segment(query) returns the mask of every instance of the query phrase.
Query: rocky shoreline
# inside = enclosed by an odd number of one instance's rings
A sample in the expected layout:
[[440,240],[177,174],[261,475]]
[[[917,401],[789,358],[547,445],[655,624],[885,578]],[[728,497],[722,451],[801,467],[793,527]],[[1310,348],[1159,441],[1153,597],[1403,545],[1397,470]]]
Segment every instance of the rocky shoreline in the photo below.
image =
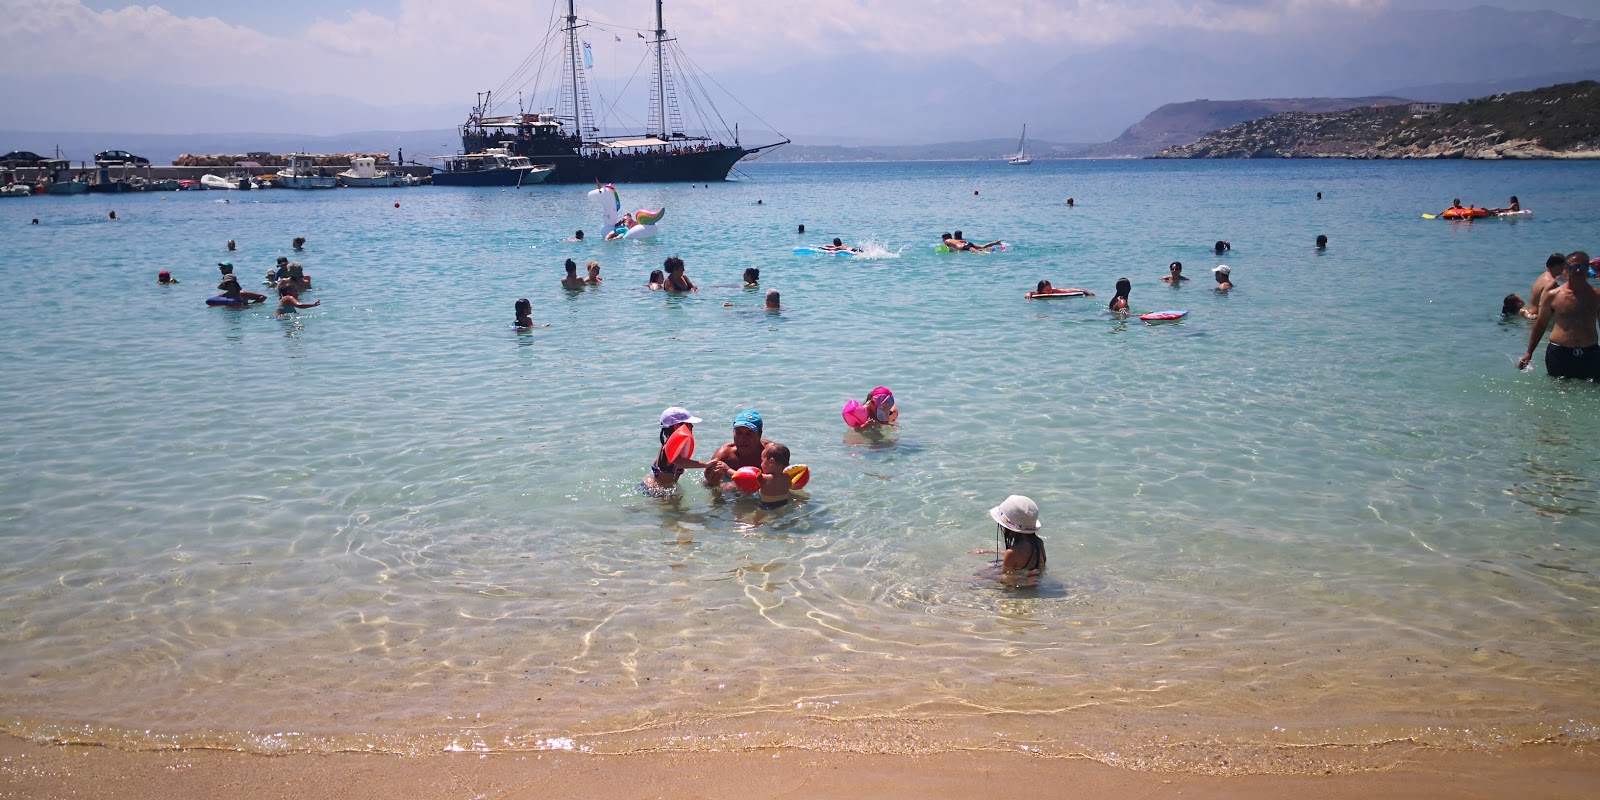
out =
[[1285,158],[1539,160],[1600,158],[1600,84],[1590,81],[1431,107],[1409,104],[1383,105],[1322,114],[1290,113],[1270,115],[1207,134],[1192,144],[1165,148],[1151,158]]

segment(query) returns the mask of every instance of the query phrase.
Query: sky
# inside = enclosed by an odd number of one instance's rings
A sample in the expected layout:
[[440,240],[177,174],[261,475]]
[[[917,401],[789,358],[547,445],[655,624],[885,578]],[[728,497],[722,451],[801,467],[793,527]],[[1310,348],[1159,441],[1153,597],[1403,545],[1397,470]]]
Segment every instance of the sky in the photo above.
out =
[[[108,0],[7,0],[0,40],[0,100],[37,109],[39,97],[20,94],[29,83],[52,94],[63,121],[106,129],[183,125],[203,129],[220,97],[283,108],[282,124],[318,127],[325,133],[400,126],[446,128],[459,122],[478,91],[499,87],[532,91],[535,83],[504,83],[550,28],[565,0],[170,0],[144,5]],[[1069,58],[1133,52],[1154,52],[1145,75],[1130,61],[1129,80],[1146,85],[1186,63],[1161,63],[1162,53],[1191,53],[1198,42],[1221,51],[1231,41],[1314,36],[1331,26],[1369,24],[1399,10],[1438,9],[1442,18],[1484,4],[1485,0],[1005,0],[987,5],[964,0],[808,0],[804,3],[666,0],[666,26],[699,68],[750,108],[731,107],[744,125],[759,127],[755,114],[802,136],[820,132],[815,112],[786,103],[785,96],[823,102],[831,95],[871,104],[870,81],[882,79],[887,101],[922,97],[928,118],[896,108],[903,130],[888,121],[874,122],[874,136],[918,138],[968,135],[977,128],[947,121],[940,90],[973,98],[992,85],[1035,82]],[[639,128],[645,116],[641,100],[631,103],[649,72],[639,31],[651,27],[654,4],[646,0],[587,0],[578,4],[596,60],[590,88],[617,109],[606,124]],[[1040,121],[1042,135],[1083,138],[1121,130],[1130,111],[1109,107],[1091,124]],[[1552,11],[1591,20],[1600,19],[1600,0],[1487,0],[1514,11]],[[1238,98],[1269,90],[1301,95],[1344,86],[1309,77],[1302,92],[1288,75],[1272,81],[1238,80]],[[1157,86],[1130,100],[1132,104],[1168,102]],[[192,97],[201,108],[174,114],[173,98]],[[1227,92],[1231,85],[1188,83],[1182,90]],[[1371,55],[1330,55],[1323,63],[1369,59]],[[1416,85],[1416,75],[1396,73],[1393,85]],[[1368,77],[1348,82],[1358,89],[1380,79]],[[21,127],[5,118],[0,114],[0,129]],[[296,121],[296,108],[317,113]]]

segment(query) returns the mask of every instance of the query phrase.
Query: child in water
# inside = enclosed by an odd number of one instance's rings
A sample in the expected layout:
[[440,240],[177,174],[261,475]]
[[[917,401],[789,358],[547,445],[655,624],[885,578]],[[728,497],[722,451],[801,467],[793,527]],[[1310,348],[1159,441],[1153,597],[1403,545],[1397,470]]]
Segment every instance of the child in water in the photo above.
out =
[[1039,529],[1038,508],[1036,503],[1028,497],[1012,495],[990,511],[990,515],[997,525],[997,533],[1003,534],[1004,550],[972,550],[971,554],[991,554],[999,556],[1000,581],[1013,585],[1034,585],[1046,566],[1045,548],[1037,533]]
[[898,409],[892,392],[884,386],[878,386],[872,390],[864,405],[868,418],[867,426],[878,425],[895,425],[898,418]]
[[600,266],[599,262],[591,260],[586,264],[587,272],[587,276],[583,282],[588,285],[599,285],[603,280],[600,276]]
[[685,427],[692,432],[693,425],[703,421],[682,407],[669,407],[662,412],[660,419],[660,444],[656,458],[649,469],[651,474],[642,479],[641,488],[647,495],[664,496],[675,488],[682,474],[688,469],[704,469],[706,464],[693,460],[688,453],[680,453],[676,459],[670,458],[667,452],[667,444],[675,432]]
[[660,270],[652,270],[648,278],[647,288],[651,290],[661,290],[665,288],[665,274]]
[[171,275],[170,271],[160,271],[158,274],[158,284],[165,285],[176,284],[180,282]]
[[783,444],[772,443],[764,449],[762,455],[759,504],[762,510],[774,510],[787,505],[791,499],[792,479],[785,471],[789,466],[791,457],[789,448]]

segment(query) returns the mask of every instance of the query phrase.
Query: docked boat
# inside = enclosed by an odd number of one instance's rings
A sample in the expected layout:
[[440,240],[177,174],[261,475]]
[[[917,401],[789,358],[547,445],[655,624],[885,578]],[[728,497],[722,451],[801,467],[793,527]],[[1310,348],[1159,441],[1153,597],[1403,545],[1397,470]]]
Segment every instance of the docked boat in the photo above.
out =
[[1007,158],[1007,163],[1013,165],[1028,165],[1032,163],[1032,159],[1028,156],[1026,148],[1026,125],[1024,124],[1021,138],[1019,142],[1017,153]]
[[340,185],[351,187],[366,187],[385,188],[412,185],[403,174],[377,168],[375,157],[356,157],[351,160],[351,167],[336,176]]
[[338,183],[336,176],[327,174],[326,169],[315,165],[312,159],[306,155],[290,155],[287,160],[287,167],[277,170],[277,182],[282,188],[297,189],[335,189]]
[[260,188],[258,184],[247,176],[239,175],[224,177],[208,173],[200,177],[200,184],[207,189],[234,190],[246,190]]
[[499,147],[491,147],[482,152],[465,154],[445,159],[444,171],[434,172],[433,185],[444,186],[521,186],[542,183],[556,170],[552,165],[535,165],[526,157],[512,154],[508,142]]
[[[463,154],[482,153],[507,141],[512,153],[555,168],[548,181],[555,183],[703,181],[723,181],[742,158],[788,143],[788,139],[747,149],[739,141],[737,126],[728,131],[699,80],[689,71],[691,64],[664,30],[661,0],[656,1],[656,25],[649,43],[654,70],[651,80],[651,103],[646,133],[603,137],[589,102],[586,71],[591,66],[578,37],[580,27],[573,0],[568,0],[568,13],[559,28],[542,40],[565,42],[565,50],[558,63],[559,85],[551,88],[555,98],[555,113],[499,113],[493,93],[482,94],[460,130]],[[548,60],[541,54],[525,59],[523,70],[508,81],[508,85],[520,85],[537,80]],[[691,122],[708,135],[691,135],[685,123],[686,111],[700,116]],[[688,102],[681,103],[673,75],[689,75],[682,88]]]
[[33,194],[33,190],[31,186],[23,183],[9,183],[0,188],[0,197],[14,197],[29,196]]
[[86,194],[90,190],[86,175],[81,174],[74,176],[71,170],[70,161],[66,159],[43,159],[38,164],[48,175],[42,182],[48,195],[67,195]]

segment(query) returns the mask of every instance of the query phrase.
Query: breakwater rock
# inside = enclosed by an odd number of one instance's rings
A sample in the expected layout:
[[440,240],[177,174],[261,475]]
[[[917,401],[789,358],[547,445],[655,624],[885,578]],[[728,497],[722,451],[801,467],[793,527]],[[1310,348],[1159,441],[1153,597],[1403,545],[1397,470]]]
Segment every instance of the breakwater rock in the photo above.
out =
[[1192,144],[1164,148],[1153,158],[1537,159],[1600,158],[1600,83],[1586,81],[1476,99],[1462,103],[1379,105],[1332,113],[1285,113],[1266,116],[1207,134]]

